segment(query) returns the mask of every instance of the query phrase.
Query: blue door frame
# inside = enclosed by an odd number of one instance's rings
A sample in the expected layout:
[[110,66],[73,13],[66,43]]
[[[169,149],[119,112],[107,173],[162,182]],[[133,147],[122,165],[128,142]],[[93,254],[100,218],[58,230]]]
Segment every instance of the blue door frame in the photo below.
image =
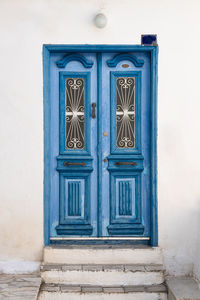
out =
[[[101,65],[102,61],[102,53],[119,53],[122,57],[124,54],[124,59],[127,59],[128,53],[137,51],[149,54],[150,58],[150,122],[151,126],[150,131],[150,138],[151,142],[150,147],[150,160],[151,164],[150,171],[150,239],[149,244],[156,247],[158,244],[157,208],[157,67],[158,47],[154,46],[126,45],[43,45],[43,58],[44,98],[44,239],[45,245],[49,245],[51,243],[50,238],[50,205],[49,201],[50,197],[50,188],[51,184],[50,171],[50,153],[51,149],[50,136],[50,123],[52,115],[50,101],[50,55],[54,53],[71,53],[71,60],[76,53],[97,53],[98,64]],[[98,210],[97,214],[98,224],[101,224],[101,191],[102,178],[101,174],[102,166],[102,161],[100,158],[98,164],[98,170],[99,174],[98,187],[99,191],[98,196]],[[102,144],[101,131],[102,133],[101,122],[98,122],[97,129],[98,139],[98,155],[101,155]],[[97,91],[97,96],[100,100],[102,96],[102,91],[101,82],[98,82]],[[98,68],[97,73],[98,78],[102,78],[102,68]],[[98,101],[98,114],[101,114],[102,105],[99,105],[100,101]],[[109,62],[111,66],[115,64],[115,59]],[[122,240],[117,242],[125,243]],[[136,64],[141,62],[135,62]]]

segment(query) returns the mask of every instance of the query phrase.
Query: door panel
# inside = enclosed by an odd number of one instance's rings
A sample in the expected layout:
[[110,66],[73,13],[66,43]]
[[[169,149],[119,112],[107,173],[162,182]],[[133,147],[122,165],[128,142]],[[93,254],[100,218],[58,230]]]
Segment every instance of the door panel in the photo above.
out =
[[[103,236],[149,236],[150,232],[150,191],[149,187],[150,181],[150,108],[149,100],[150,72],[150,60],[147,54],[141,53],[130,53],[127,55],[109,53],[103,54],[102,63],[102,86],[107,88],[102,88],[102,105],[103,109],[102,118],[102,153],[103,161],[102,181],[103,191],[102,202],[103,232]],[[109,136],[104,136],[104,132],[109,132]]]
[[97,236],[97,155],[96,151],[97,137],[97,119],[92,118],[91,113],[91,106],[92,102],[96,103],[97,97],[97,66],[95,54],[77,54],[71,55],[55,54],[51,56],[51,95],[52,111],[51,128],[52,182],[51,215],[51,236],[66,236],[70,237],[77,236]]
[[90,174],[85,173],[76,175],[71,175],[66,172],[60,172],[60,210],[59,216],[60,214],[59,224],[56,228],[57,234],[62,235],[80,235],[91,235],[93,231],[93,227],[91,223],[90,208],[90,189],[91,185]]

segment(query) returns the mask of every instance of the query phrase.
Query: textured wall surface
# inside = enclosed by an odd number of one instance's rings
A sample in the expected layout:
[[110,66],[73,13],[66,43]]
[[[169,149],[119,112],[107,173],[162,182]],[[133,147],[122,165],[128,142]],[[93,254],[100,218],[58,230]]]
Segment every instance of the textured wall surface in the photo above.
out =
[[[200,109],[200,92],[199,83],[200,57],[199,53],[200,39],[200,21],[199,17],[200,5],[199,0],[151,0],[134,1],[130,0],[33,0],[0,0],[0,99],[1,103],[0,116],[0,139],[1,143],[0,160],[0,176],[1,180],[0,197],[0,259],[5,271],[9,264],[19,269],[20,261],[38,261],[42,260],[43,236],[43,109],[42,86],[42,43],[97,43],[140,44],[140,34],[157,32],[159,44],[159,89],[158,124],[159,128],[158,141],[158,192],[159,214],[159,244],[163,249],[168,272],[180,274],[192,272],[194,264],[196,275],[200,277],[198,261],[200,257],[200,249],[198,240],[200,224],[200,190],[199,186],[200,170],[200,141],[199,137],[200,127],[199,113]],[[104,29],[96,29],[92,21],[95,15],[102,10],[107,16],[109,25]]]

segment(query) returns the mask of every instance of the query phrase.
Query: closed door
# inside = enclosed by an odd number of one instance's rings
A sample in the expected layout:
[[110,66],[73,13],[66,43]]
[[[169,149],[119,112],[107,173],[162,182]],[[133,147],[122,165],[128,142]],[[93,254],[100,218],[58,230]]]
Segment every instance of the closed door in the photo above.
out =
[[124,52],[100,52],[96,53],[76,52],[70,53],[54,52],[50,54],[49,83],[50,114],[49,171],[50,180],[49,207],[49,224],[50,240],[54,242],[62,240],[99,238],[138,239],[148,240],[150,236],[151,220],[151,146],[151,105],[150,96],[151,92],[150,57],[149,53],[144,51]]

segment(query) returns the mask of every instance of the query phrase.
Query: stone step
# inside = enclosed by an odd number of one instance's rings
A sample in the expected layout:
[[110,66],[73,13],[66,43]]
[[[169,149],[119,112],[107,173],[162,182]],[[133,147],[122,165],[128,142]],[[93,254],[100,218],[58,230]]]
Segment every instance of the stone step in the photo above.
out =
[[173,277],[167,279],[167,283],[169,294],[168,299],[171,300],[200,300],[200,291],[199,284],[193,278],[189,277]]
[[34,300],[38,299],[38,295],[40,287],[41,281],[40,275],[38,274],[10,274],[8,275],[4,274],[0,274],[0,300]]
[[165,284],[146,286],[145,285],[141,286],[132,285],[126,286],[98,286],[76,285],[52,284],[45,284],[43,283],[41,287],[39,296],[37,300],[67,300],[65,299],[74,300],[82,299],[85,300],[119,300],[117,299],[124,300],[167,300],[167,292]]
[[41,276],[44,282],[48,283],[52,283],[75,284],[79,285],[84,284],[88,285],[113,286],[124,285],[122,286],[135,285],[149,285],[160,284],[164,282],[163,265],[154,264],[152,265],[130,265],[114,264],[116,265],[88,264],[81,265],[53,264],[43,264],[41,267]]
[[83,246],[79,245],[79,246],[64,247],[60,246],[49,246],[44,248],[44,263],[65,264],[121,264],[143,264],[147,265],[154,264],[158,264],[162,265],[163,263],[162,250],[158,247],[155,248],[151,247],[137,247],[133,246],[125,247],[95,247],[91,245],[89,246]]

